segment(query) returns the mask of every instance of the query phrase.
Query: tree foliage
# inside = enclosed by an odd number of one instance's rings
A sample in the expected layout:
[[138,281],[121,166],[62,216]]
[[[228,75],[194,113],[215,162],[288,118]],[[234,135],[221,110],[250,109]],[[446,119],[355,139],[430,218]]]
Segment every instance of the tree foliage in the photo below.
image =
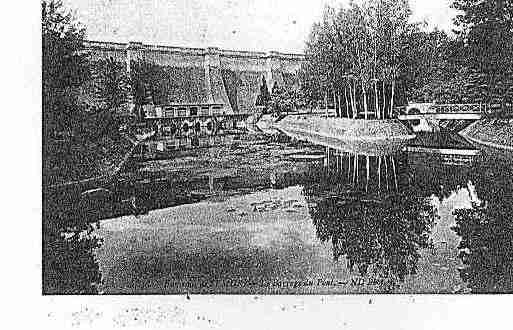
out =
[[262,81],[261,83],[259,95],[257,97],[255,104],[257,106],[262,106],[267,107],[269,101],[271,97],[271,96],[268,89],[266,80],[264,76],[262,76]]
[[462,239],[459,245],[460,251],[460,257],[465,267],[460,270],[460,277],[467,282],[474,293],[490,293],[513,292],[513,225],[511,221],[511,208],[507,208],[503,205],[492,205],[487,207],[475,206],[470,209],[459,209],[455,211],[456,224],[453,229]]
[[492,153],[487,153],[487,161],[478,162],[472,169],[470,179],[476,187],[476,194],[481,202],[473,203],[472,208],[454,210],[455,222],[453,229],[461,238],[459,246],[460,252],[459,256],[464,266],[460,271],[461,278],[468,283],[468,287],[475,293],[513,293],[513,224],[512,220],[513,208],[513,169],[510,158],[504,155]]
[[130,100],[132,92],[130,88],[130,78],[126,71],[125,64],[112,58],[95,62],[92,77],[95,97],[101,110],[115,113],[121,110]]
[[[322,102],[335,108],[338,115],[352,117],[358,116],[362,108],[367,112],[375,112],[377,117],[390,114],[390,106],[402,105],[410,101],[448,103],[480,103],[508,105],[513,103],[513,3],[503,0],[454,0],[452,6],[460,11],[455,20],[457,34],[453,36],[438,30],[428,31],[424,24],[408,22],[410,12],[407,0],[368,0],[357,4],[353,2],[347,7],[338,9],[326,7],[321,21],[314,24],[305,51],[307,60],[300,73],[302,88],[310,103]],[[393,102],[381,102],[392,98]]]
[[75,116],[80,116],[81,108],[74,90],[83,84],[89,78],[89,70],[87,56],[80,52],[82,48],[85,29],[73,16],[71,12],[67,11],[63,6],[61,1],[55,0],[43,0],[41,4],[42,16],[42,89],[43,123],[43,136],[45,140],[52,136],[55,131],[71,131]]
[[511,2],[490,0],[492,1],[454,0],[452,6],[460,11],[455,20],[456,28],[456,36],[450,36],[440,31],[427,32],[423,31],[410,35],[410,41],[415,47],[408,47],[410,53],[407,58],[412,62],[409,66],[413,71],[411,77],[409,98],[416,101],[423,101],[443,103],[464,103],[509,104],[513,103],[513,93],[512,48],[513,42],[512,35]]
[[268,104],[268,111],[275,114],[279,114],[286,113],[300,109],[304,108],[306,105],[304,96],[299,88],[283,88],[276,82],[273,87]]
[[306,48],[307,63],[302,74],[302,86],[307,96],[319,100],[332,98],[337,114],[355,118],[362,111],[373,114],[378,118],[391,115],[391,108],[403,102],[398,89],[397,81],[401,80],[405,69],[405,40],[412,27],[408,22],[410,11],[407,0],[369,0],[359,4],[351,2],[348,8],[341,7],[338,11],[330,7],[326,7],[321,22],[314,23]]
[[495,74],[506,71],[511,70],[513,47],[513,2],[506,0],[454,0],[452,7],[460,11],[455,20],[457,36],[464,49],[465,60],[469,66],[481,72],[489,74]]
[[452,6],[460,12],[455,19],[457,40],[461,49],[459,61],[464,64],[473,75],[475,82],[477,76],[484,93],[483,97],[487,103],[513,104],[513,2],[506,0],[454,0]]

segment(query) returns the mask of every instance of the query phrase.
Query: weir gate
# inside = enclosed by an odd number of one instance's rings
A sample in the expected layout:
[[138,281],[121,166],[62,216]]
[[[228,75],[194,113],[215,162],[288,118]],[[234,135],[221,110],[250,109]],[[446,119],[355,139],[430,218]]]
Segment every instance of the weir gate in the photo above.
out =
[[247,113],[227,113],[224,109],[223,104],[217,103],[199,103],[185,104],[181,104],[159,105],[161,106],[146,105],[144,111],[144,125],[154,131],[157,136],[173,136],[178,134],[183,136],[194,133],[198,134],[203,132],[207,135],[211,135],[221,130],[228,130],[246,127],[246,121],[253,114]]

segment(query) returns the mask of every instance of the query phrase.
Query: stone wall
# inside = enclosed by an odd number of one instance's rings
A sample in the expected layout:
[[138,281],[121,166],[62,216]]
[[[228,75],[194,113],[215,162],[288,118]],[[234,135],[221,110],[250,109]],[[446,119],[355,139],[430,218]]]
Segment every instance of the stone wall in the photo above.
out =
[[262,77],[265,77],[270,92],[276,82],[282,87],[295,87],[299,86],[298,72],[304,59],[302,54],[287,54],[275,52],[256,52],[225,50],[217,48],[189,48],[153,45],[149,45],[133,42],[127,44],[107,42],[87,41],[84,45],[85,50],[89,53],[92,61],[112,58],[117,61],[125,63],[128,73],[136,61],[145,61],[159,66],[167,73],[162,75],[164,81],[158,83],[166,89],[166,99],[170,104],[183,103],[216,103],[223,104],[223,112],[228,113],[252,113],[257,111],[255,104],[256,99],[259,93]]

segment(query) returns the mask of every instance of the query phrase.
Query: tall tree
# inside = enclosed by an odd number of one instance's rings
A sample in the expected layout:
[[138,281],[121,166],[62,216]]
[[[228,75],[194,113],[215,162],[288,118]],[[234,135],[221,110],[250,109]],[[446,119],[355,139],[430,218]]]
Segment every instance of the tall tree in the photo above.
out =
[[461,60],[474,72],[481,74],[486,81],[487,97],[488,102],[512,103],[511,94],[511,77],[513,73],[513,3],[509,0],[454,0],[452,6],[460,11],[455,20],[457,36],[463,50]]
[[45,142],[56,130],[68,130],[73,117],[79,115],[80,109],[76,102],[69,101],[73,94],[69,91],[78,87],[84,83],[89,76],[88,64],[86,55],[80,52],[82,48],[85,33],[85,29],[62,4],[60,0],[43,0],[41,4],[42,16],[42,86],[43,138]]
[[[400,78],[404,57],[404,40],[411,28],[409,23],[410,9],[406,0],[369,0],[359,4],[353,2],[346,8],[341,8],[337,11],[330,7],[326,8],[321,22],[314,24],[305,51],[308,62],[304,68],[302,86],[305,95],[319,99],[324,98],[332,100],[339,116],[355,117],[364,112],[365,119],[371,114],[378,118],[391,116],[391,110],[398,102],[395,81]],[[379,90],[378,82],[382,83]]]
[[257,97],[256,104],[254,105],[259,106],[267,106],[268,103],[270,99],[270,94],[267,85],[267,83],[264,76],[262,76],[262,82],[260,88],[260,92],[258,96]]
[[98,61],[94,64],[93,74],[94,90],[96,98],[101,107],[102,110],[114,113],[127,103],[132,92],[130,88],[130,78],[126,71],[124,63],[117,61],[112,58],[106,60]]

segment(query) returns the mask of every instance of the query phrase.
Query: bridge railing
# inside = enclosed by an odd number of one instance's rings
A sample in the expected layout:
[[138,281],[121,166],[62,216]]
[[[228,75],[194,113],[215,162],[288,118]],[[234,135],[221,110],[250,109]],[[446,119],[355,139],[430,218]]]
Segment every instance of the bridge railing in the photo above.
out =
[[418,103],[412,102],[405,106],[398,106],[394,107],[394,115],[399,115],[431,113],[448,114],[452,113],[469,114],[480,114],[488,116],[504,116],[513,117],[513,104],[509,103],[502,104],[496,103],[455,103],[441,104],[424,102]]
[[474,103],[468,104],[434,104],[429,107],[429,110],[436,113],[486,113],[488,109],[489,105],[488,104]]

